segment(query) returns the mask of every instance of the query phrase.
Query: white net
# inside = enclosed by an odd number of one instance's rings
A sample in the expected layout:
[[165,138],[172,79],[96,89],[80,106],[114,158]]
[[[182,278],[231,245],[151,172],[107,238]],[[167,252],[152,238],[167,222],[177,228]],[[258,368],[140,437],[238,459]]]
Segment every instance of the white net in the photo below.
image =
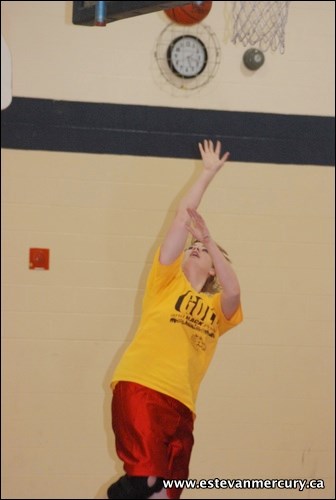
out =
[[284,53],[285,47],[285,26],[287,21],[288,13],[289,1],[233,1],[233,34],[232,43],[242,42],[244,46],[250,45],[253,46],[258,46],[260,50],[265,51],[270,48],[274,51],[279,48],[280,53]]

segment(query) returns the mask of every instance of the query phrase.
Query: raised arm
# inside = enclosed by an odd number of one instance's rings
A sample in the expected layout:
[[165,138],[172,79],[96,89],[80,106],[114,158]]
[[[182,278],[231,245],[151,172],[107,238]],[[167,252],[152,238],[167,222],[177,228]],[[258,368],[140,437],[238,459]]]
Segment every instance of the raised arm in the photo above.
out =
[[188,229],[191,234],[207,248],[208,252],[211,257],[215,271],[217,280],[221,287],[221,305],[223,313],[227,319],[231,318],[238,308],[240,303],[240,287],[238,279],[232,267],[219,248],[216,243],[212,238],[208,228],[204,220],[198,212],[194,209],[189,209],[190,221],[188,225]]
[[199,143],[199,148],[203,163],[203,168],[195,182],[183,197],[180,202],[174,219],[166,235],[161,247],[160,258],[160,262],[167,265],[173,262],[180,254],[184,249],[188,235],[188,231],[187,226],[190,221],[190,215],[187,209],[197,209],[208,186],[217,173],[222,167],[229,156],[228,151],[221,156],[221,144],[218,140],[215,146],[211,140],[204,140],[203,143]]

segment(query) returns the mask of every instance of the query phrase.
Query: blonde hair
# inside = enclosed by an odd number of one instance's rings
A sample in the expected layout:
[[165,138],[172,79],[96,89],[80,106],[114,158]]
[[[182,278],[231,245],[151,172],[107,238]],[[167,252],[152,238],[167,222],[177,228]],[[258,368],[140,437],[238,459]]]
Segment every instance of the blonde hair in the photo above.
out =
[[[201,292],[210,294],[212,295],[216,293],[221,291],[221,287],[217,279],[216,275],[212,276],[213,275],[209,275],[206,281],[201,290]],[[224,256],[226,260],[230,263],[232,263],[228,255],[227,251],[216,242],[215,242],[218,248]],[[200,242],[196,238],[192,238],[191,243],[192,245],[197,242]]]

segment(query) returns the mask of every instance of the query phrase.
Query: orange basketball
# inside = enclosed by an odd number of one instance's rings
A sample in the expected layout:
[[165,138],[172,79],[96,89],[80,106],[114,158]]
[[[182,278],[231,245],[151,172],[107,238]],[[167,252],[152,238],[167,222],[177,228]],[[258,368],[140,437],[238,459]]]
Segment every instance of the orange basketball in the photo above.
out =
[[181,7],[177,7],[170,9],[164,11],[170,19],[174,22],[178,24],[187,25],[192,25],[201,22],[208,14],[210,10],[212,5],[212,1],[202,1],[198,2],[194,2],[190,4],[187,4]]

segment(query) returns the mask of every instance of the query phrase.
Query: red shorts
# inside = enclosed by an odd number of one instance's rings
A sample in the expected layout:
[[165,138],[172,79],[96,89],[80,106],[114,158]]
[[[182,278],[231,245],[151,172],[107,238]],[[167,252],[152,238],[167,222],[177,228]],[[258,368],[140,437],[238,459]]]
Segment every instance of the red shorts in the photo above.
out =
[[[155,476],[167,479],[187,479],[189,474],[189,463],[194,440],[193,435],[193,412],[177,400],[166,395],[133,382],[118,382],[114,388],[112,402],[112,426],[116,440],[116,450],[119,457],[124,463],[124,469],[126,474],[134,476]],[[168,497],[178,499],[182,491],[181,489],[168,490]]]

